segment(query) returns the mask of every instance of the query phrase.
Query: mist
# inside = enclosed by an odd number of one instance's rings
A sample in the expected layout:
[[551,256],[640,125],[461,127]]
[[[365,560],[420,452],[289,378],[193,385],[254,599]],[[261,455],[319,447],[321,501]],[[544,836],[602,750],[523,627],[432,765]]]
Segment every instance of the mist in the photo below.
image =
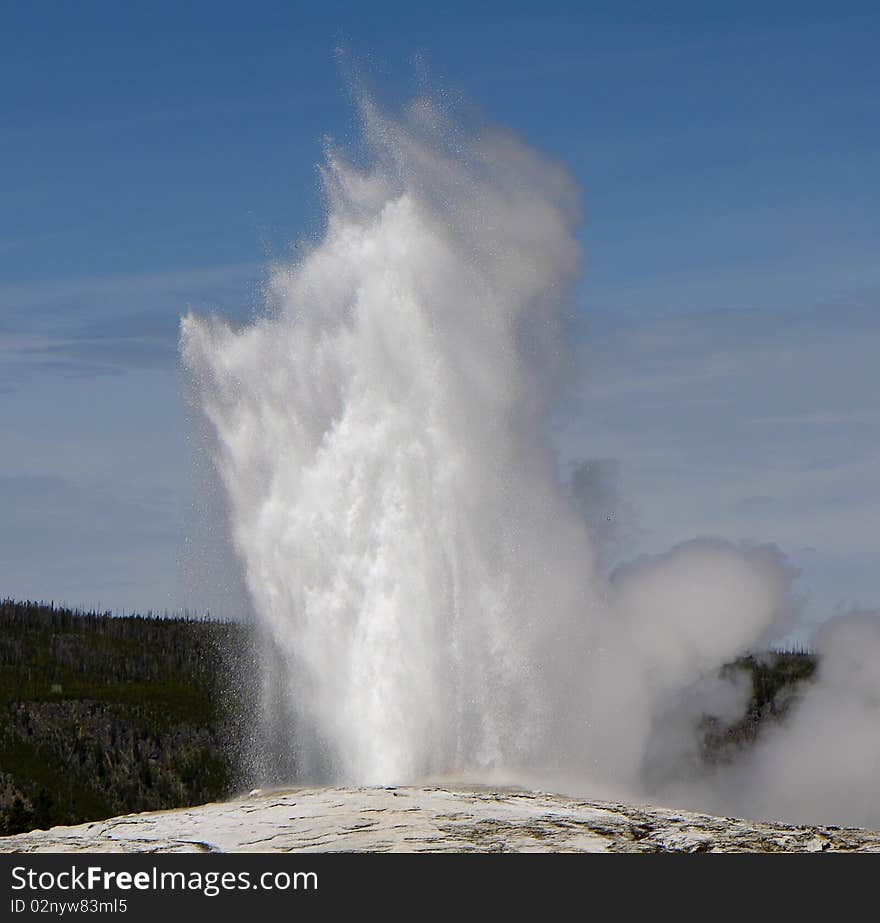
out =
[[392,115],[362,97],[359,110],[365,154],[356,161],[329,145],[321,171],[327,211],[324,233],[270,273],[264,314],[245,326],[189,313],[181,323],[181,352],[190,398],[224,494],[221,505],[266,649],[260,744],[289,781],[395,785],[448,777],[493,780],[797,822],[879,824],[880,804],[872,796],[880,762],[880,620],[875,613],[853,613],[826,624],[816,640],[820,671],[783,721],[723,765],[708,769],[699,759],[699,722],[706,713],[731,724],[744,713],[749,690],[721,669],[746,651],[765,651],[797,624],[796,570],[778,547],[702,537],[622,564],[631,525],[612,462],[586,458],[561,475],[551,416],[578,383],[574,292],[585,266],[576,232],[582,220],[580,191],[569,172],[505,129],[458,117],[425,98]]

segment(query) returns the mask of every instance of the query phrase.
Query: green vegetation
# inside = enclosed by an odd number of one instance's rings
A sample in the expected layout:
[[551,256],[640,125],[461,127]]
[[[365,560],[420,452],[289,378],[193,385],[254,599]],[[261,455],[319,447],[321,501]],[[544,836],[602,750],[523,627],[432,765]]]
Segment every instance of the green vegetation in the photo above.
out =
[[796,697],[800,684],[813,678],[818,661],[814,654],[800,650],[769,652],[760,656],[748,655],[738,659],[724,668],[723,673],[733,675],[737,672],[744,672],[749,675],[751,683],[751,699],[743,717],[732,725],[723,725],[709,716],[703,720],[703,759],[709,762],[723,762],[732,758],[737,750],[754,742],[761,730],[770,723],[783,720]]
[[[237,742],[249,737],[255,707],[248,694],[254,685],[240,682],[239,677],[253,673],[254,648],[251,630],[237,623],[182,618],[114,617],[109,613],[83,613],[41,604],[0,601],[0,835],[63,824],[80,823],[133,812],[186,806],[224,798],[237,788]],[[817,666],[815,656],[804,652],[782,652],[741,658],[723,669],[750,674],[752,699],[743,719],[729,726],[707,716],[703,723],[703,759],[709,763],[731,759],[737,748],[753,743],[764,723],[783,719],[800,683],[809,680]]]
[[250,633],[240,624],[180,618],[113,617],[109,614],[83,613],[36,603],[0,602],[0,834],[98,819],[124,813],[190,805],[223,798],[236,786],[233,740],[241,739],[239,723],[244,719],[243,693],[231,684],[239,673],[229,661],[228,651],[246,652]]

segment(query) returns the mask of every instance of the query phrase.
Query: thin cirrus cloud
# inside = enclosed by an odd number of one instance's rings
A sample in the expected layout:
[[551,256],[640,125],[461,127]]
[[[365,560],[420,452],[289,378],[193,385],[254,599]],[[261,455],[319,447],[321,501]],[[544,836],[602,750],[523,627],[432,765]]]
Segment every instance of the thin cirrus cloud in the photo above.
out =
[[[586,457],[603,478],[594,526],[609,556],[621,560],[706,534],[778,544],[799,566],[816,621],[842,603],[878,604],[880,561],[873,536],[880,511],[880,416],[875,406],[880,319],[867,304],[833,304],[799,310],[698,311],[662,316],[612,311],[589,312],[581,346],[581,383],[560,413],[559,442],[564,470]],[[129,549],[126,568],[142,590],[102,596],[121,605],[151,606],[150,580],[171,587],[176,581],[177,557],[186,532],[179,511],[191,503],[180,391],[175,372],[179,316],[188,307],[244,317],[261,304],[261,268],[250,264],[216,269],[1,289],[2,331],[0,394],[12,416],[11,451],[1,473],[13,476],[38,472],[70,483],[63,503],[53,483],[9,481],[5,493],[7,506],[19,489],[33,508],[49,510],[59,533],[77,534],[77,580],[59,580],[59,586],[81,587],[77,600],[88,604],[107,574],[105,550],[109,543]],[[123,506],[142,490],[169,490],[178,511],[155,532],[141,530],[140,513],[107,516],[96,530],[81,527],[89,505],[72,499],[113,497]],[[43,550],[44,575],[62,574],[65,551],[50,544]],[[34,589],[13,572],[8,591],[18,595]],[[159,457],[144,457],[142,440],[162,446]],[[100,382],[115,377],[109,392]]]
[[185,420],[176,368],[179,315],[189,307],[247,313],[259,288],[260,268],[252,265],[237,265],[212,269],[0,287],[0,391],[5,423],[5,451],[0,463],[0,497],[6,526],[0,539],[0,593],[20,598],[52,599],[86,607],[99,605],[117,609],[179,608],[187,603],[179,593],[178,561],[185,536],[185,512],[191,503]]
[[880,552],[873,537],[880,512],[880,414],[876,409],[876,356],[880,341],[880,318],[871,306],[848,305],[789,311],[704,312],[669,318],[595,318],[583,345],[583,383],[567,410],[561,441],[566,457],[603,457],[619,459],[621,489],[637,519],[635,549],[654,552],[697,535],[719,535],[738,540],[774,542],[790,555],[802,570],[801,585],[810,598],[810,618],[818,621],[840,605],[880,603]]
[[0,288],[3,370],[0,374],[0,389],[12,394],[31,376],[92,377],[120,374],[131,369],[167,369],[175,366],[179,315],[191,306],[204,310],[239,308],[254,303],[261,268],[251,263],[227,267],[114,278],[64,281]]

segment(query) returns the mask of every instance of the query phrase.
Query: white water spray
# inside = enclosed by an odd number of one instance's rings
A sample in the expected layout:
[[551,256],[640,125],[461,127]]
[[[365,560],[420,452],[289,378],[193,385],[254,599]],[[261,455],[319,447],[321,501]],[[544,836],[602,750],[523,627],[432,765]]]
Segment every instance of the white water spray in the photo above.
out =
[[547,658],[555,637],[596,605],[591,588],[591,556],[585,528],[561,497],[545,427],[549,393],[563,367],[569,290],[580,269],[580,251],[572,232],[577,218],[577,192],[566,171],[543,162],[511,137],[494,131],[465,139],[426,102],[412,107],[405,123],[392,122],[367,105],[362,116],[375,165],[360,171],[332,151],[322,172],[330,211],[324,240],[297,264],[277,270],[271,282],[275,313],[242,330],[188,316],[183,323],[183,359],[198,376],[200,401],[217,434],[216,461],[230,498],[234,535],[256,611],[287,659],[293,700],[329,746],[334,773],[357,782],[388,782],[461,767],[518,764],[536,748],[547,702],[540,671],[559,669]]
[[718,678],[719,667],[764,640],[790,609],[791,570],[776,549],[699,540],[601,577],[579,499],[559,481],[547,416],[571,369],[568,339],[572,287],[581,271],[578,191],[569,174],[502,130],[463,131],[428,102],[416,102],[400,120],[388,117],[366,102],[361,113],[371,165],[360,169],[331,150],[322,171],[328,206],[326,231],[317,246],[272,274],[266,316],[239,330],[218,319],[183,318],[181,343],[196,401],[211,426],[213,457],[228,496],[233,535],[255,611],[281,660],[274,678],[295,710],[295,723],[277,720],[271,732],[295,745],[297,775],[360,783],[399,783],[444,774],[513,775],[550,784],[641,794],[647,785],[679,784],[695,745],[699,708],[681,707],[688,689],[720,714],[743,709],[742,690]]

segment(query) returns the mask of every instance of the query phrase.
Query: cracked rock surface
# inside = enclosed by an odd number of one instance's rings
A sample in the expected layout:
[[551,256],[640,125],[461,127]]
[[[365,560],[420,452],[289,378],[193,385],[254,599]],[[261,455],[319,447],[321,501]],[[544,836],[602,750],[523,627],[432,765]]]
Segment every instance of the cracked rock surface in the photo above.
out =
[[801,827],[706,815],[655,807],[583,800],[539,792],[458,787],[310,788],[256,792],[235,800],[184,809],[123,816],[92,823],[0,838],[0,852],[293,852],[312,851],[391,852],[880,852],[880,833],[853,828]]

